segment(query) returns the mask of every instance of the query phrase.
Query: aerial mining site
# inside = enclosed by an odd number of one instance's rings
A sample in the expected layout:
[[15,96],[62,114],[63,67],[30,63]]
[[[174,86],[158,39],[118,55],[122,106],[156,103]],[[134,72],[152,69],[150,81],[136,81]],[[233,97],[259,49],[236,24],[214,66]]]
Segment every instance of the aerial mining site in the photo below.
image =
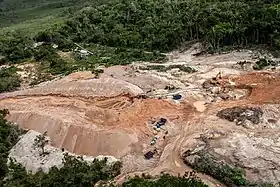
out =
[[[191,171],[201,161],[207,157],[214,165],[222,162],[226,164],[245,168],[246,176],[250,181],[277,182],[280,176],[279,163],[280,154],[279,149],[280,142],[278,129],[279,125],[280,76],[275,67],[268,67],[261,71],[255,71],[253,67],[257,61],[256,54],[250,50],[236,51],[223,54],[205,55],[195,56],[199,51],[198,46],[194,45],[184,52],[174,51],[168,54],[168,61],[162,64],[139,62],[124,66],[103,67],[103,72],[97,77],[92,72],[86,71],[73,73],[67,76],[16,91],[1,94],[0,101],[0,108],[5,108],[9,110],[8,120],[28,131],[11,150],[10,156],[30,170],[36,172],[40,167],[46,172],[53,166],[62,164],[62,153],[66,151],[78,155],[84,155],[89,158],[94,157],[106,157],[112,162],[119,160],[123,163],[120,175],[114,179],[120,183],[128,176],[132,176],[147,173],[154,176],[164,172],[176,175]],[[32,147],[36,134],[46,132],[50,140],[47,147],[49,154],[42,158]],[[209,186],[223,185],[210,176],[199,172],[198,175]]]

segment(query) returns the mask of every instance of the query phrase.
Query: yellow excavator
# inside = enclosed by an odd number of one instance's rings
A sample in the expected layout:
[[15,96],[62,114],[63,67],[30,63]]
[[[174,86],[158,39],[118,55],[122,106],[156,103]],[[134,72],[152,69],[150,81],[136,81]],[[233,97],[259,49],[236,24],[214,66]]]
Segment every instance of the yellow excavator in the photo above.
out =
[[216,76],[216,79],[222,79],[222,74],[220,70]]
[[220,83],[221,78],[222,80],[222,74],[220,70],[217,75],[210,80],[211,84],[215,85],[219,85]]

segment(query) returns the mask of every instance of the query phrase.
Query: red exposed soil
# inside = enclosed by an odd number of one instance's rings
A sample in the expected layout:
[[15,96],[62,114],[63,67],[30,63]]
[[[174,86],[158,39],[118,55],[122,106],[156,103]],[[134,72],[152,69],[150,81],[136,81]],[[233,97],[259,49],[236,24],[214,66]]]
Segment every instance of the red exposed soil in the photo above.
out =
[[[248,89],[248,95],[238,100],[227,100],[207,105],[201,101],[193,105],[185,101],[175,104],[169,100],[159,99],[140,99],[135,97],[145,89],[149,90],[154,87],[157,89],[164,88],[167,81],[157,78],[151,81],[152,76],[142,75],[145,79],[138,80],[139,76],[126,76],[122,67],[116,67],[108,70],[98,79],[94,79],[90,73],[76,73],[52,84],[22,91],[0,95],[0,108],[8,108],[11,114],[7,117],[22,127],[40,132],[47,131],[55,147],[62,147],[74,153],[96,156],[101,155],[111,155],[121,159],[130,156],[139,160],[128,160],[132,171],[144,170],[138,165],[144,165],[143,152],[150,148],[150,141],[154,136],[151,123],[151,118],[166,118],[170,127],[175,133],[165,139],[164,145],[160,149],[165,150],[160,159],[166,161],[165,166],[158,162],[159,172],[166,169],[171,170],[186,171],[186,166],[180,162],[180,150],[186,139],[196,133],[195,137],[209,128],[213,128],[216,124],[210,124],[202,122],[208,113],[214,113],[222,108],[244,105],[254,105],[268,103],[280,103],[280,77],[277,73],[263,72],[257,72],[223,77],[223,85],[230,89]],[[197,112],[194,106],[199,107],[201,112]],[[157,146],[160,144],[158,140]]]
[[[104,98],[104,97],[88,99],[75,97],[47,96],[33,96],[13,98],[5,98],[0,101],[0,107],[9,109],[11,113],[9,117],[11,120],[17,122],[21,127],[35,130],[41,132],[47,131],[52,140],[52,144],[57,147],[63,147],[75,153],[95,156],[101,154],[109,154],[118,157],[125,155],[131,149],[131,145],[137,143],[139,138],[148,135],[152,136],[151,130],[148,128],[147,123],[152,117],[165,117],[170,120],[179,119],[183,120],[190,117],[194,112],[194,108],[190,105],[186,103],[182,105],[175,105],[165,100],[153,99],[135,99],[128,94],[115,97]],[[137,146],[143,146],[140,141]]]
[[[234,103],[239,104],[254,104],[275,103],[279,103],[280,101],[280,77],[279,75],[275,73],[265,72],[252,72],[254,73],[249,73],[241,75],[236,76],[236,75],[229,76],[224,78],[223,81],[225,86],[235,89],[248,89],[250,94],[246,97],[240,100],[234,101],[226,101],[227,105],[234,105]],[[236,84],[234,86],[230,86],[228,82],[228,80],[230,80]]]

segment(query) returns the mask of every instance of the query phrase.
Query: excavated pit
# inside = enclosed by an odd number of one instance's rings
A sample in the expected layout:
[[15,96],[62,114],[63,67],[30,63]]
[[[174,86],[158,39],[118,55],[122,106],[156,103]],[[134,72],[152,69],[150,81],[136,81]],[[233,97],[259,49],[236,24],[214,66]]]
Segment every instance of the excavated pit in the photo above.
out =
[[193,109],[191,105],[177,106],[166,101],[155,99],[140,100],[136,99],[132,101],[130,97],[121,96],[113,98],[103,99],[99,101],[85,100],[80,100],[76,98],[71,98],[52,96],[30,96],[25,98],[11,98],[0,101],[0,107],[10,109],[10,114],[7,119],[15,122],[25,129],[32,129],[41,132],[47,131],[52,140],[52,144],[56,147],[64,148],[74,153],[95,156],[102,154],[112,155],[119,158],[125,155],[132,149],[132,145],[137,143],[143,137],[150,133],[146,123],[153,117],[163,116],[170,119],[185,119],[191,114]]
[[230,108],[224,109],[222,110],[217,113],[217,116],[222,119],[225,119],[232,122],[236,122],[237,125],[241,125],[246,120],[248,120],[255,124],[258,124],[260,121],[261,116],[262,118],[263,112],[260,108],[244,107],[232,107],[234,108]]
[[[185,152],[207,145],[216,159],[230,165],[235,164],[245,170],[246,178],[252,181],[277,182],[280,178],[280,174],[278,170],[279,156],[280,109],[279,105],[280,97],[280,77],[278,73],[265,71],[255,72],[250,72],[245,68],[233,69],[238,61],[252,61],[251,53],[244,51],[218,55],[192,56],[197,52],[195,47],[183,52],[173,52],[169,61],[161,65],[168,66],[184,65],[196,69],[196,72],[181,72],[180,69],[163,72],[148,70],[140,70],[136,63],[129,66],[116,66],[105,69],[98,80],[89,72],[78,72],[58,80],[44,83],[36,87],[0,95],[0,109],[5,108],[10,110],[9,120],[17,123],[20,127],[41,132],[47,131],[52,145],[58,148],[64,148],[73,153],[93,156],[102,155],[112,155],[119,159],[123,162],[122,174],[116,180],[123,181],[125,177],[144,172],[153,175],[157,175],[164,171],[177,175],[192,170],[192,166],[187,166],[184,162]],[[150,144],[155,135],[154,126],[151,121],[164,117],[168,121],[164,128],[168,133],[165,138],[159,137],[155,145]],[[206,83],[220,71],[223,73],[221,85],[211,85],[207,87]],[[211,186],[223,185],[211,177],[198,173],[204,182]],[[158,149],[159,154],[150,160],[144,160],[144,154],[154,148]],[[182,99],[176,100],[172,99],[175,94],[181,94]],[[244,121],[249,121],[253,124],[235,125]],[[154,64],[142,62],[141,66],[148,66]],[[167,86],[175,89],[166,90]],[[202,142],[200,136],[204,137]]]

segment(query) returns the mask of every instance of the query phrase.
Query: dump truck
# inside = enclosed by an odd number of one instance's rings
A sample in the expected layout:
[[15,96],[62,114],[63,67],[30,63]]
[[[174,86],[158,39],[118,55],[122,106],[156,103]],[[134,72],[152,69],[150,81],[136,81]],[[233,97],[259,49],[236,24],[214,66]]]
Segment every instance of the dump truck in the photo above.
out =
[[153,158],[153,157],[157,152],[157,150],[155,149],[152,151],[148,151],[144,156],[145,158],[149,160],[149,159]]
[[179,94],[175,94],[174,96],[173,94],[173,100],[180,100],[182,97],[183,96]]
[[156,126],[159,126],[160,127],[166,124],[167,120],[164,118],[159,118],[161,119],[157,122]]
[[148,152],[143,156],[147,159],[149,159],[153,158],[154,153],[152,151],[150,151]]

